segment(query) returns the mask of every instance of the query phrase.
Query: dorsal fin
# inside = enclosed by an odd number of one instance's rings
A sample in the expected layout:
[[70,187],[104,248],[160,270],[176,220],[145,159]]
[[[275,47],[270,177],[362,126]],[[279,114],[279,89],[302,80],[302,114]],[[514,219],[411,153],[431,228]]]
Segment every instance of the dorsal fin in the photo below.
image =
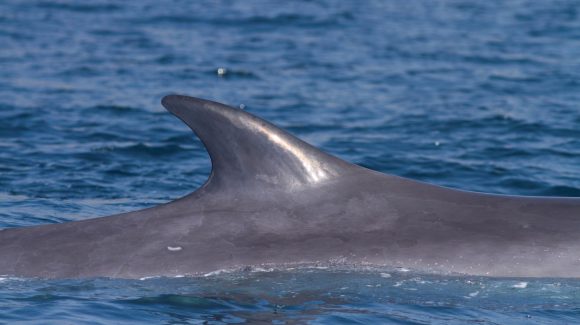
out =
[[163,98],[162,105],[188,125],[204,144],[212,161],[212,173],[207,185],[242,186],[254,185],[275,187],[281,189],[296,189],[306,185],[313,185],[336,177],[355,166],[321,151],[275,126],[240,109],[230,107],[216,102],[179,95],[170,95]]

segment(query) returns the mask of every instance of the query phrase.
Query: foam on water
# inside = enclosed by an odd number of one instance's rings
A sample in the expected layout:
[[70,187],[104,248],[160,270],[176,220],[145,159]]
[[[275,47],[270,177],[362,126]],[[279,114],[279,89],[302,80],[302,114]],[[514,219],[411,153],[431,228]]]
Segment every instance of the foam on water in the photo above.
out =
[[[48,281],[44,280],[6,279],[0,283],[0,303],[4,304],[2,316],[4,320],[40,317],[45,321],[72,320],[106,323],[113,321],[122,323],[155,321],[168,323],[205,321],[228,322],[233,319],[251,322],[267,320],[296,322],[323,323],[331,321],[340,323],[363,322],[393,322],[449,324],[467,321],[513,323],[525,322],[533,324],[554,321],[566,322],[574,319],[580,291],[579,281],[556,279],[530,279],[524,288],[518,279],[497,279],[481,277],[443,276],[406,272],[392,273],[391,277],[382,276],[386,270],[378,269],[367,270],[340,268],[317,269],[297,267],[290,270],[275,268],[266,272],[251,270],[216,272],[208,276],[194,277],[155,277],[136,280],[100,279]],[[26,316],[22,310],[35,310],[34,315]],[[7,304],[10,300],[18,304]]]

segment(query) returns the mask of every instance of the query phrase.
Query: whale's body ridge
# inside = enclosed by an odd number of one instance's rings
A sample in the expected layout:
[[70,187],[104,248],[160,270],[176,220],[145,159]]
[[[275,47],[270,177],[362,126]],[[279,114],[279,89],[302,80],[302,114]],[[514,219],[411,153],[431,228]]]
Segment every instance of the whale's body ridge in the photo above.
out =
[[214,102],[185,96],[171,95],[163,99],[162,104],[191,128],[205,145],[212,162],[212,172],[206,183],[193,193],[169,203],[139,211],[75,222],[0,230],[0,274],[51,278],[104,277],[140,278],[150,276],[169,276],[206,273],[219,269],[261,264],[312,263],[341,260],[350,263],[366,263],[382,265],[402,265],[428,271],[500,276],[580,277],[580,199],[503,196],[455,190],[379,173],[347,162],[323,152],[273,125],[244,111]]

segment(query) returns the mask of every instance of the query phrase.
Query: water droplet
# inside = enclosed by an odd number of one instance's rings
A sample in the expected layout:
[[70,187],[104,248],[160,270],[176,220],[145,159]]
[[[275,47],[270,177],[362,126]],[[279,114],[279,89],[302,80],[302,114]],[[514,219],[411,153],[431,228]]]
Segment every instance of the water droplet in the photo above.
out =
[[170,251],[181,251],[182,249],[182,247],[178,246],[167,246],[167,249]]
[[240,103],[239,108],[243,110],[246,108],[246,105],[242,104],[241,105]]
[[220,76],[222,76],[226,74],[227,73],[227,69],[225,68],[220,67],[220,68],[217,69],[217,74]]

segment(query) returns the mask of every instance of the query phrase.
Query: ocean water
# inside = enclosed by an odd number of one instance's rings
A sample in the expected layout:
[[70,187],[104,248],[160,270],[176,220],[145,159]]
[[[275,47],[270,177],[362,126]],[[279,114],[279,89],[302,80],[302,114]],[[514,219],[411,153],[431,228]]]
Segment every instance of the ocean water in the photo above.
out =
[[[580,197],[580,1],[426,1],[305,1],[283,2],[249,1],[121,1],[0,0],[0,228],[15,227],[80,220],[153,206],[186,195],[204,182],[210,171],[210,161],[202,145],[185,126],[161,107],[160,99],[171,92],[216,100],[243,108],[344,159],[383,172],[462,189],[506,194]],[[0,323],[109,324],[331,323],[458,324],[580,324],[580,279],[508,279],[420,274],[395,267],[382,269],[354,266],[350,268],[250,268],[191,278],[157,278],[136,280],[94,279],[51,281],[0,277]]]

